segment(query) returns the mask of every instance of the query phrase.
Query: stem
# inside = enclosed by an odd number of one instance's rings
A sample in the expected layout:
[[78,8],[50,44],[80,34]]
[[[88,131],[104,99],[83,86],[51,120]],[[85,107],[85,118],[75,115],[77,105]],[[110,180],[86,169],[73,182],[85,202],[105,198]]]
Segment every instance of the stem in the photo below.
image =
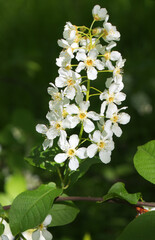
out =
[[100,95],[100,93],[95,93],[97,94],[93,94],[89,95],[89,97],[96,96],[96,95]]
[[104,70],[102,71],[97,71],[100,72],[113,72],[113,70]]
[[95,89],[93,90],[100,92],[98,93],[103,93],[101,91],[93,87],[89,87],[92,89]]
[[62,188],[64,187],[64,183],[60,169],[57,167],[58,176],[59,176]]
[[[62,197],[60,196],[56,198],[54,202],[71,201],[86,201],[97,202],[101,202],[105,199],[102,197],[84,197],[78,196]],[[146,206],[151,207],[155,207],[155,202],[144,202],[138,201],[137,204],[129,204],[128,202],[119,200],[117,199],[109,199],[111,200],[107,200],[106,203],[108,202],[109,203],[121,203],[128,204],[128,205],[137,207],[137,206],[141,207]],[[11,206],[12,205],[6,205],[8,206],[3,206],[4,211],[5,210],[9,210]]]
[[90,88],[90,80],[88,79],[87,83],[87,87],[86,100],[87,102],[89,100],[89,96]]
[[79,135],[79,139],[81,140],[83,132],[84,126],[83,125],[83,121],[82,123]]

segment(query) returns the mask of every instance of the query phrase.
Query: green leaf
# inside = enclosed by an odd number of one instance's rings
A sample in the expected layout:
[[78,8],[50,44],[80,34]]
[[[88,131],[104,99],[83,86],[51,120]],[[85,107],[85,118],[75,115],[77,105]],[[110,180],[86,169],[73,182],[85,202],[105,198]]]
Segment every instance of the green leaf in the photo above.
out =
[[139,174],[144,178],[154,184],[155,184],[155,140],[153,140],[143,145],[138,147],[138,151],[136,153],[134,157],[134,165]]
[[9,194],[1,193],[0,191],[0,203],[3,205],[10,205],[11,204],[13,200]]
[[110,189],[107,194],[103,197],[104,201],[108,201],[107,200],[115,198],[116,199],[121,199],[126,201],[132,204],[136,204],[140,198],[141,197],[141,193],[136,193],[132,194],[128,193],[126,189],[125,188],[125,184],[121,182],[118,182],[114,184]]
[[0,216],[4,215],[4,213],[5,213],[2,205],[0,203]]
[[18,173],[16,174],[15,174],[11,176],[8,177],[6,182],[5,185],[5,192],[10,195],[10,196],[13,200],[17,195],[26,190],[26,182],[25,178],[20,174]]
[[154,240],[155,238],[155,211],[150,211],[152,212],[148,212],[141,215],[136,218],[131,222],[128,225],[117,239],[118,240]]
[[52,215],[52,221],[50,225],[48,226],[59,226],[68,224],[74,221],[74,220],[79,212],[79,209],[71,202],[66,202],[61,204],[59,203],[53,204],[52,208],[49,213],[50,214]]
[[[0,223],[0,236],[3,234],[5,227],[4,225]],[[1,238],[0,237],[0,239],[1,239]]]
[[70,186],[71,186],[80,178],[87,172],[91,165],[99,163],[101,163],[100,159],[98,157],[94,157],[94,158],[87,159],[81,162],[80,165],[80,166],[76,171],[72,171],[69,176],[70,176]]
[[26,191],[17,196],[13,202],[9,214],[10,226],[12,233],[15,235],[28,229],[29,229],[33,228],[43,222],[43,221],[47,215],[53,203],[54,199],[62,193],[62,189],[57,189],[55,184],[54,183],[50,183],[47,185],[41,185],[38,189],[31,191]]
[[56,167],[56,166],[60,166],[60,164],[57,164],[54,160],[55,155],[59,152],[59,151],[58,147],[54,146],[52,148],[46,149],[44,152],[42,145],[40,146],[34,147],[31,151],[31,152],[30,156],[26,157],[25,159],[30,165],[42,168],[43,169],[47,169],[45,170],[51,171],[53,172],[57,170]]

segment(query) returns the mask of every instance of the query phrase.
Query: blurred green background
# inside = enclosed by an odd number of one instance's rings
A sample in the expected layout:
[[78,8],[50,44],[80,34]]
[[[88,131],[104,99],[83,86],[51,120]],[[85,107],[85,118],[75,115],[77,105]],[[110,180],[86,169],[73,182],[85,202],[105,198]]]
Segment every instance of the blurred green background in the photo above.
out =
[[[119,139],[115,139],[115,150],[113,151],[111,163],[106,166],[102,164],[91,168],[88,172],[72,189],[66,192],[70,195],[93,196],[103,196],[114,182],[119,181],[124,181],[129,192],[142,191],[145,201],[155,201],[155,191],[154,186],[140,177],[133,166],[133,159],[137,146],[153,139],[155,130],[154,125],[155,121],[154,116],[155,82],[155,37],[154,24],[155,0],[106,0],[102,1],[88,0],[0,0],[0,109],[1,113],[0,122],[0,199],[7,204],[12,201],[18,184],[22,184],[19,188],[32,188],[43,182],[54,181],[54,177],[42,170],[30,166],[24,161],[24,157],[30,154],[30,149],[43,141],[42,136],[34,131],[37,123],[47,123],[45,117],[48,110],[48,102],[50,98],[47,93],[48,82],[53,82],[57,76],[58,68],[55,63],[55,59],[59,56],[60,49],[57,44],[57,40],[61,38],[65,23],[69,20],[73,24],[90,26],[92,19],[91,11],[94,5],[99,4],[107,9],[110,16],[109,20],[121,32],[121,40],[118,44],[117,48],[127,60],[124,69],[124,79],[125,87],[124,92],[128,95],[124,105],[128,106],[127,112],[132,116],[129,124],[123,127],[123,136]],[[77,203],[81,211],[76,220],[71,225],[51,229],[55,240],[108,240],[115,239],[123,229],[136,216],[136,211],[126,205],[85,203]],[[98,88],[104,89],[104,82],[99,78],[97,84]],[[12,185],[10,194],[9,186],[9,180]],[[16,176],[11,181],[9,175]],[[23,178],[21,173],[25,180],[18,180]]]

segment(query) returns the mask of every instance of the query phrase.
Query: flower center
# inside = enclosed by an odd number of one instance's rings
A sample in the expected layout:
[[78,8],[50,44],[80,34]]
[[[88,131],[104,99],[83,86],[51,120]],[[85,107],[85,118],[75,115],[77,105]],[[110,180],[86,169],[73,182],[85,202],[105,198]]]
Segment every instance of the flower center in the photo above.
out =
[[71,157],[75,155],[75,150],[71,148],[69,149],[67,154]]
[[57,122],[55,125],[55,127],[57,130],[61,128],[61,126],[62,126],[60,122]]
[[96,14],[95,16],[94,14],[94,19],[97,21],[101,20],[100,19],[100,17]]
[[116,74],[117,75],[121,73],[121,72],[120,68],[116,67],[115,75]]
[[40,231],[42,231],[44,227],[43,223],[42,225],[41,223],[39,226]]
[[60,100],[60,93],[58,92],[56,93],[54,93],[53,96],[54,100]]
[[98,144],[99,149],[103,149],[105,147],[105,143],[102,141],[101,140]]
[[65,108],[64,108],[62,112],[63,119],[64,118],[66,118],[68,114],[68,113]]
[[114,97],[112,95],[111,98],[110,96],[108,100],[110,104],[112,102],[114,101]]
[[88,67],[93,66],[93,60],[91,58],[87,58],[86,63],[86,64]]
[[110,52],[106,52],[104,55],[104,58],[107,60],[111,59],[110,58]]
[[67,85],[70,86],[74,85],[74,80],[72,79],[68,79],[67,81]]
[[108,35],[108,33],[106,29],[104,29],[102,35],[103,38],[106,38]]
[[118,121],[118,116],[116,115],[114,115],[111,119],[112,122],[115,123]]
[[79,114],[79,118],[82,120],[86,118],[86,113],[82,112]]
[[66,66],[65,69],[69,71],[71,69],[71,65],[70,64]]

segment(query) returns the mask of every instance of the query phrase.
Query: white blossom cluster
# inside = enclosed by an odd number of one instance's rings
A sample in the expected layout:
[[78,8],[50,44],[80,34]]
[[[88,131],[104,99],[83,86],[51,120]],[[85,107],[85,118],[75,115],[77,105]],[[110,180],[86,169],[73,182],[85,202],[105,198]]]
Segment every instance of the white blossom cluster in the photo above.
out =
[[[49,111],[46,116],[50,125],[38,124],[36,127],[36,131],[44,135],[45,139],[43,143],[43,149],[51,148],[56,140],[61,152],[55,156],[54,160],[60,164],[68,160],[70,170],[75,170],[79,167],[80,159],[92,158],[99,153],[99,157],[103,163],[109,163],[111,159],[111,153],[114,148],[113,135],[120,137],[122,132],[119,124],[127,124],[130,119],[129,115],[122,111],[128,107],[120,107],[121,103],[125,100],[126,96],[122,91],[124,85],[122,80],[122,76],[125,60],[118,51],[113,50],[120,38],[120,34],[117,30],[115,26],[108,22],[109,16],[106,9],[97,5],[92,9],[93,21],[90,28],[83,26],[77,26],[73,25],[69,22],[66,23],[63,33],[63,39],[58,40],[58,45],[63,48],[59,56],[56,60],[56,63],[59,68],[58,72],[59,76],[55,80],[55,84],[51,83],[48,92],[51,96],[49,104]],[[105,89],[101,91],[91,86],[92,81],[96,81],[98,75],[108,71],[112,75],[105,81]],[[97,95],[101,101],[100,114],[94,111],[90,111],[90,98]],[[94,23],[103,21],[102,27],[94,27]],[[68,135],[76,127],[78,134]],[[97,92],[94,94],[91,93],[92,89]],[[84,137],[87,133],[88,137]],[[80,129],[75,126],[80,126]]]

